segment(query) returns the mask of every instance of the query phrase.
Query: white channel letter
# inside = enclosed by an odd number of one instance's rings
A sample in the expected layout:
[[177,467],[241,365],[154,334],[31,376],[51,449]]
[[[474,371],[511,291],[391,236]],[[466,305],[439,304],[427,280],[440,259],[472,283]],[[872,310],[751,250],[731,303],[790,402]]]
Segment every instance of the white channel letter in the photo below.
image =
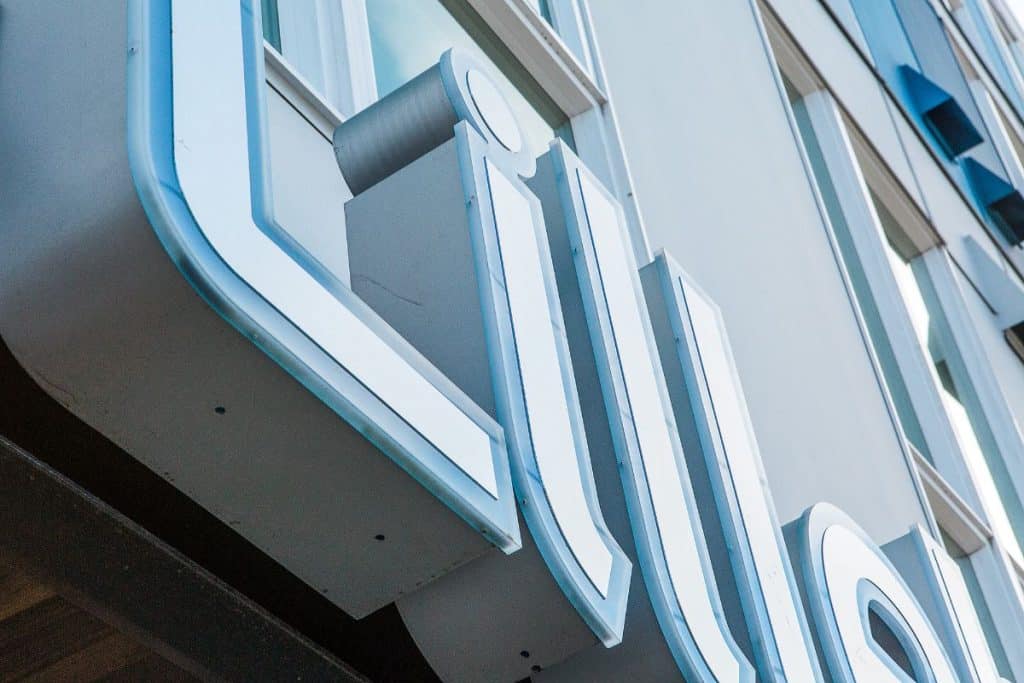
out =
[[[662,628],[688,630],[692,640],[710,671],[721,681],[739,681],[743,665],[713,606],[714,584],[707,575],[699,554],[698,537],[699,521],[692,517],[688,500],[691,495],[681,467],[683,455],[660,376],[660,365],[656,367],[656,350],[651,347],[650,323],[647,319],[632,251],[625,243],[617,206],[598,188],[589,175],[576,171],[600,279],[600,292],[590,292],[597,302],[605,301],[617,358],[603,359],[612,366],[619,365],[627,394],[629,417],[619,414],[610,416],[610,420],[624,420],[623,429],[634,430],[655,520],[644,520],[644,524],[651,526],[659,541],[674,595],[662,597],[675,601],[685,620],[685,624],[662,624]],[[585,293],[592,285],[581,281],[581,288]],[[659,590],[649,581],[648,590]],[[638,544],[647,541],[638,537]]]
[[[891,602],[906,626],[889,623],[912,659],[929,671],[916,671],[919,680],[928,680],[937,683],[957,683],[958,679],[933,627],[904,581],[882,552],[858,526],[829,504],[817,504],[805,516],[808,534],[806,550],[815,569],[807,575],[808,591],[816,605],[818,631],[827,653],[835,680],[847,683],[906,683],[906,676],[896,671],[869,634],[867,596],[874,589]],[[829,517],[815,524],[816,517]]]
[[585,496],[578,455],[582,447],[574,437],[566,394],[573,389],[566,385],[559,358],[558,349],[541,267],[541,252],[529,202],[497,167],[485,161],[513,330],[534,455],[542,483],[554,516],[573,554],[602,597],[608,597],[613,561],[612,551],[597,530]]
[[[705,296],[683,278],[678,278],[683,291],[714,413],[712,425],[717,425],[724,452],[725,469],[716,467],[717,463],[708,463],[713,476],[721,476],[733,490],[738,510],[720,510],[724,523],[734,525],[737,537],[748,546],[759,586],[750,586],[754,599],[762,601],[770,630],[765,640],[772,640],[777,654],[769,659],[780,661],[782,681],[813,681],[818,679],[804,635],[803,619],[796,604],[797,597],[789,584],[788,560],[784,558],[774,507],[770,500],[759,451],[719,312]],[[737,572],[737,582],[745,578]]]
[[224,262],[274,307],[414,428],[492,497],[499,497],[490,436],[396,351],[268,237],[254,222],[251,195],[245,83],[241,21],[245,21],[238,0],[206,3],[172,2],[174,158],[182,191],[203,234]]

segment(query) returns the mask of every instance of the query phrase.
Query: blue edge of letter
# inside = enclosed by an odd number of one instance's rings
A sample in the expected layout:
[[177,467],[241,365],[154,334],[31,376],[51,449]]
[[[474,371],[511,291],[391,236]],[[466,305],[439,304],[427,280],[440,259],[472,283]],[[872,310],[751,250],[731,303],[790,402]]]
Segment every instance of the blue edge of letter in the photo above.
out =
[[[189,283],[218,314],[268,355],[469,524],[506,553],[522,547],[504,435],[500,427],[419,354],[342,283],[330,277],[290,240],[273,219],[266,137],[263,49],[259,12],[254,10],[251,0],[241,0],[241,30],[243,34],[253,214],[256,225],[425,376],[489,435],[499,496],[495,500],[380,399],[342,367],[231,269],[210,245],[194,218],[179,183],[174,161],[171,14],[170,0],[129,0],[127,135],[129,162],[139,197],[159,240]],[[331,387],[328,376],[341,388]]]

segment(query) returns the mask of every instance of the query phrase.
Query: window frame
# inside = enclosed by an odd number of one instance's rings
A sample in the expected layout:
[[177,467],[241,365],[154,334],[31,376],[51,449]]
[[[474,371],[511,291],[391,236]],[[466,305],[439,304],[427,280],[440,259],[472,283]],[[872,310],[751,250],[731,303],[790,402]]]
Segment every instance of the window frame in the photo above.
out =
[[[633,190],[633,182],[623,150],[615,112],[605,92],[606,82],[586,0],[548,0],[553,18],[560,29],[560,34],[524,0],[459,0],[475,11],[547,95],[567,116],[578,155],[615,196],[623,207],[633,247],[639,263],[648,263],[652,256]],[[347,38],[339,43],[345,50],[345,76],[352,96],[354,111],[344,111],[328,101],[288,59],[265,40],[265,59],[268,84],[323,136],[330,142],[335,128],[357,111],[377,100],[376,88],[365,0],[310,0],[319,3],[333,3],[341,8],[339,17]],[[585,57],[584,63],[577,59],[570,47],[578,48]]]
[[[304,3],[280,3],[276,4],[281,48],[265,42],[268,66],[292,87],[285,96],[295,104],[336,111],[345,119],[378,99],[365,0],[308,0]],[[570,121],[575,117],[607,102],[607,97],[597,82],[585,12],[578,0],[548,0],[553,18],[561,28],[559,32],[534,10],[528,0],[457,0],[477,14]],[[322,88],[316,83],[317,77],[323,80]]]

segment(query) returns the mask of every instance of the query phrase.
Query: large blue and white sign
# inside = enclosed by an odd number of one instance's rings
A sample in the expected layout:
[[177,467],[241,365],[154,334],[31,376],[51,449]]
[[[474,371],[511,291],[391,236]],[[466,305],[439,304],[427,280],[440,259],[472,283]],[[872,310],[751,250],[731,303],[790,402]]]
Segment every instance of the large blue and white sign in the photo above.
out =
[[[495,549],[524,556],[536,552],[565,601],[545,606],[528,585],[508,619],[545,635],[559,629],[538,615],[572,613],[593,642],[565,638],[549,655],[566,672],[587,658],[587,647],[614,648],[628,635],[628,592],[645,590],[673,666],[691,681],[820,681],[826,669],[836,681],[907,681],[908,676],[872,635],[870,621],[879,617],[895,636],[918,681],[990,680],[995,673],[955,568],[934,541],[921,544],[945,613],[937,629],[888,558],[851,519],[825,503],[809,509],[800,527],[800,572],[794,572],[771,497],[721,315],[709,297],[664,253],[640,273],[619,203],[561,142],[550,149],[557,206],[545,208],[526,182],[537,165],[524,150],[518,124],[485,69],[464,54],[445,53],[438,65],[339,128],[334,140],[340,169],[356,195],[348,219],[372,242],[377,205],[395,210],[378,234],[396,239],[432,220],[439,244],[466,246],[449,252],[471,294],[445,334],[473,336],[488,377],[454,381],[432,361],[425,347],[395,330],[405,323],[381,314],[310,256],[274,218],[259,3],[131,0],[129,147],[135,184],[157,235],[175,264],[209,305],[445,505]],[[544,213],[553,209],[564,222],[590,342],[570,347]],[[500,593],[501,571],[517,558],[469,551],[448,566],[431,567],[414,586],[393,589],[384,602],[452,580]],[[576,373],[580,362],[594,363],[613,453],[591,448]],[[488,667],[459,667],[457,659],[472,659],[436,633],[419,639],[446,678],[470,680]],[[593,465],[613,461],[623,497],[599,496]],[[624,501],[629,529],[615,538],[601,508]],[[729,565],[714,567],[706,538],[723,538]],[[412,177],[436,177],[436,194],[405,191]],[[399,518],[417,511],[370,504],[366,514]],[[683,419],[695,432],[697,454],[683,452]],[[696,487],[708,487],[714,505],[699,510]],[[394,249],[395,271],[416,256]],[[687,460],[701,463],[707,479],[694,476]],[[532,536],[521,538],[518,512]],[[724,603],[740,605],[730,620]],[[644,580],[631,581],[635,565]]]

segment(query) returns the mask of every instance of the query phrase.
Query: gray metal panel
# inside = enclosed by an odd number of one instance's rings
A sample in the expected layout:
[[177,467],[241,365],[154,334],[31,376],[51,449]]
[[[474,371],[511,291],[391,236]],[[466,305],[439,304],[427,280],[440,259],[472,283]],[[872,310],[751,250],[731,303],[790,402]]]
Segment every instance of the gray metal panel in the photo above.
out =
[[[459,175],[454,138],[385,179],[347,204],[354,290],[476,402],[494,417],[496,410],[468,218]],[[508,557],[493,552],[400,599],[397,603],[407,627],[435,671],[445,681],[511,680],[529,675],[531,666],[551,664],[597,642],[552,577],[530,534],[523,534],[523,549]]]
[[461,183],[457,167],[454,137],[347,203],[353,290],[493,418],[496,414],[483,328],[483,321]]
[[793,519],[814,501],[829,500],[845,509],[878,540],[891,539],[925,518],[811,188],[752,7],[746,2],[720,3],[594,3],[591,8],[598,35],[617,36],[602,43],[604,64],[653,247],[667,248],[722,308],[781,521]]

